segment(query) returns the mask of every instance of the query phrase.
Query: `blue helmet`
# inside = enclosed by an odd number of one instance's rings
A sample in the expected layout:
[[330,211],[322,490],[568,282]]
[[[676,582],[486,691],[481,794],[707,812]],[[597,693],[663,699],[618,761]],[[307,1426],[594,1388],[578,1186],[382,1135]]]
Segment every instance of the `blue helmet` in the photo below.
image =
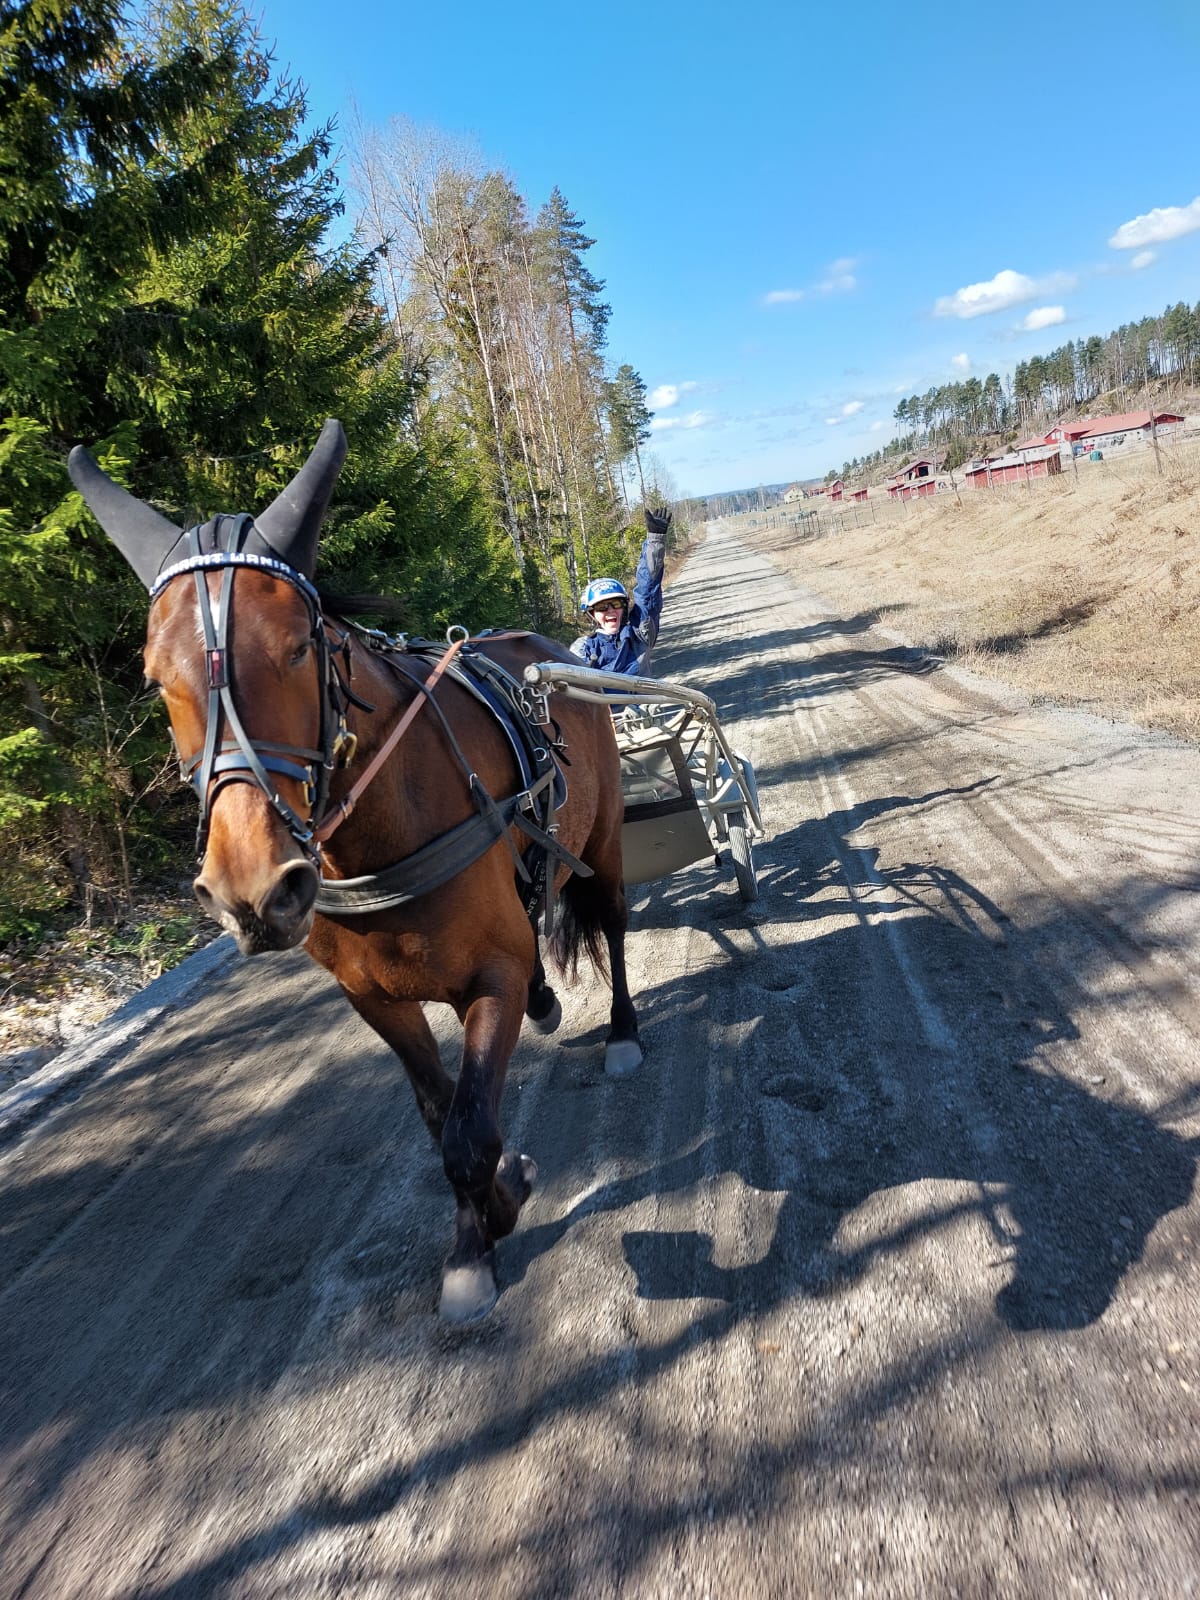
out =
[[582,593],[580,601],[580,612],[587,613],[600,601],[613,598],[620,599],[628,606],[628,593],[619,581],[611,579],[597,579],[589,583]]

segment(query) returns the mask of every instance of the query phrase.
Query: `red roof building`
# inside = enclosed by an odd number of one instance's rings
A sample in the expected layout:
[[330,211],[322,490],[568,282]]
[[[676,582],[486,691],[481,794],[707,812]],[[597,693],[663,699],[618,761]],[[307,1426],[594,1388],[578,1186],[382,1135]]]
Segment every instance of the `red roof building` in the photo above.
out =
[[900,469],[887,481],[886,486],[890,495],[904,499],[912,496],[900,494],[901,486],[920,480],[933,480],[944,459],[944,453],[939,453],[933,456],[919,458]]
[[1042,446],[972,464],[965,472],[967,485],[972,488],[985,488],[1012,482],[1024,482],[1031,479],[1061,474],[1062,462],[1059,450],[1056,446]]
[[[1023,442],[1017,449],[1031,448],[1044,444],[1081,444],[1091,447],[1115,440],[1119,436],[1143,434],[1149,440],[1151,427],[1151,414],[1149,410],[1057,423],[1040,438]],[[1154,413],[1153,422],[1156,430],[1172,431],[1185,420],[1181,414],[1163,411]]]
[[889,492],[899,497],[903,502],[915,498],[925,498],[933,496],[937,489],[937,481],[933,476],[896,484]]
[[841,501],[843,497],[844,485],[844,479],[838,478],[829,485],[828,492],[828,496],[831,501]]

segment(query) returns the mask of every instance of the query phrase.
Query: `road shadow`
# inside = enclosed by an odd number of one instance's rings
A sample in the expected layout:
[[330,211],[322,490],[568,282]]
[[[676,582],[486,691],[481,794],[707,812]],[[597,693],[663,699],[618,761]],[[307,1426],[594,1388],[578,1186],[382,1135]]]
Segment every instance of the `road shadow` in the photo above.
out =
[[[873,612],[848,618],[823,620],[802,626],[755,629],[731,635],[720,625],[692,627],[686,639],[662,644],[655,650],[653,674],[667,682],[679,681],[712,696],[723,718],[738,719],[752,706],[755,719],[790,714],[807,704],[823,701],[843,692],[854,692],[898,676],[926,676],[943,666],[943,657],[921,648],[869,637],[877,619]],[[713,661],[720,658],[720,674],[714,673]],[[728,730],[736,736],[735,719]]]

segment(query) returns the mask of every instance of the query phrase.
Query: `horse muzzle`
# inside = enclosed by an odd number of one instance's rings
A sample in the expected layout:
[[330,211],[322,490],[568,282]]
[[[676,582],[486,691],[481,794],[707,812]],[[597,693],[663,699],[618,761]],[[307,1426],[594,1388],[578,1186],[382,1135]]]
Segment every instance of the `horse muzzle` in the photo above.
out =
[[320,880],[316,868],[308,861],[294,860],[278,868],[252,902],[227,890],[215,874],[211,878],[207,861],[192,885],[199,902],[207,914],[234,937],[243,956],[290,949],[304,942],[311,930]]

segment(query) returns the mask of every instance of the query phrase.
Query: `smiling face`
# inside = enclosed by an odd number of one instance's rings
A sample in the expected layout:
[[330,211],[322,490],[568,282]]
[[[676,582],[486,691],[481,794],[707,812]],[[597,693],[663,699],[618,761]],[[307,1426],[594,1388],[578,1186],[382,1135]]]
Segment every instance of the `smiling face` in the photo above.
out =
[[600,602],[592,608],[592,615],[596,624],[597,631],[610,636],[617,634],[623,625],[625,613],[625,603],[619,599],[609,599]]

